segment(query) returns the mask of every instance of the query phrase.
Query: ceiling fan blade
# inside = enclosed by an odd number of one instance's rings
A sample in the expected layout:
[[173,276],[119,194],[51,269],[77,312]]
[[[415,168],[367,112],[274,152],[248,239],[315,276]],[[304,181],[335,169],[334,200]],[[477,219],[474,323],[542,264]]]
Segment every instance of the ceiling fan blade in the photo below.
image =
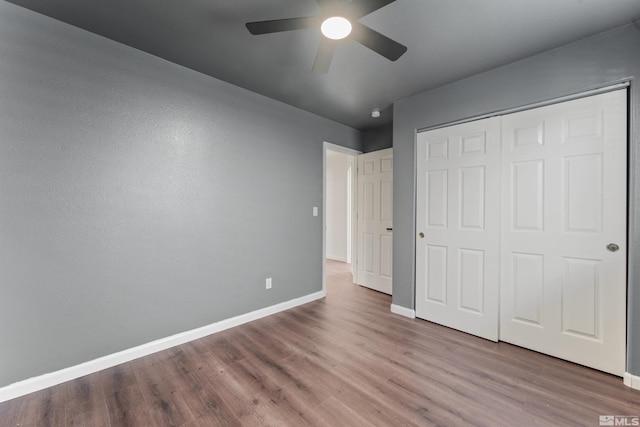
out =
[[401,57],[407,50],[407,47],[371,29],[360,23],[355,23],[350,38],[360,43],[366,47],[385,57],[391,61],[395,61]]
[[356,18],[360,18],[373,12],[386,6],[391,3],[395,2],[397,0],[351,0],[350,8],[354,11]]
[[292,18],[253,22],[247,23],[246,26],[251,34],[256,35],[280,32],[304,29],[319,27],[321,22],[318,17],[312,16],[314,17],[306,17]]
[[324,38],[323,38],[318,49],[317,53],[312,69],[312,74],[326,74],[328,71],[331,63],[332,57],[336,47],[337,43],[336,41]]

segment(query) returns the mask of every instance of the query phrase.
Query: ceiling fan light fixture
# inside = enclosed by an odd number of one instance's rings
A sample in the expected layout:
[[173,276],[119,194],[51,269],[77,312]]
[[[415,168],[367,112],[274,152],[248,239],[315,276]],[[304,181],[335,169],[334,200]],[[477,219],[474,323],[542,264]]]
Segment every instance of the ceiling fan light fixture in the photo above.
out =
[[352,29],[352,25],[349,20],[343,17],[338,16],[334,16],[327,19],[321,24],[321,31],[324,36],[330,39],[335,40],[340,40],[345,38],[351,33]]

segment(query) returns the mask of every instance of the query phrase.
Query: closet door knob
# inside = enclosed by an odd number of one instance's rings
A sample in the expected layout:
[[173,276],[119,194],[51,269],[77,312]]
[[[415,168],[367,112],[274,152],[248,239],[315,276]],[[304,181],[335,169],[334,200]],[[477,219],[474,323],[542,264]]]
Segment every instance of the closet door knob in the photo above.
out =
[[614,243],[611,243],[606,246],[606,248],[611,252],[615,252],[619,250],[620,249],[619,245],[618,245]]

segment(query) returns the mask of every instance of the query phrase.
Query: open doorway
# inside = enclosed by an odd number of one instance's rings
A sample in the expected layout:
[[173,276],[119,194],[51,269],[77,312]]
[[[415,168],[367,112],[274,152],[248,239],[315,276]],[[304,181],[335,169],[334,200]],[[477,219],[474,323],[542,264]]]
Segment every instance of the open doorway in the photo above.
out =
[[352,262],[355,258],[354,254],[356,238],[356,215],[357,201],[356,197],[357,157],[362,152],[325,142],[324,147],[323,185],[323,288],[326,292],[327,266],[333,271],[352,272],[352,282],[356,281],[354,264]]

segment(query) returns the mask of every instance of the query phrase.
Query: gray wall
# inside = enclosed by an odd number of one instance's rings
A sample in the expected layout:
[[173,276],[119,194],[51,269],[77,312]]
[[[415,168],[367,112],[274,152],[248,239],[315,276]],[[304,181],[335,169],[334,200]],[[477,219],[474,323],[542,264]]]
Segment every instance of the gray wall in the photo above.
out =
[[415,130],[581,92],[627,79],[632,79],[630,93],[630,163],[631,169],[630,192],[629,299],[628,341],[628,372],[640,376],[640,254],[640,159],[640,88],[635,78],[640,77],[640,28],[630,25],[571,44],[394,103],[394,256],[393,260],[394,280],[393,304],[414,309],[415,297],[415,203]]
[[[200,74],[0,0],[0,387],[240,314],[322,290],[322,217],[312,217],[312,206],[321,207],[323,140],[360,149],[360,132]],[[264,290],[265,277],[273,277],[273,290]]]
[[393,147],[393,124],[391,123],[370,130],[363,133],[362,142],[362,151],[365,153],[376,151]]

